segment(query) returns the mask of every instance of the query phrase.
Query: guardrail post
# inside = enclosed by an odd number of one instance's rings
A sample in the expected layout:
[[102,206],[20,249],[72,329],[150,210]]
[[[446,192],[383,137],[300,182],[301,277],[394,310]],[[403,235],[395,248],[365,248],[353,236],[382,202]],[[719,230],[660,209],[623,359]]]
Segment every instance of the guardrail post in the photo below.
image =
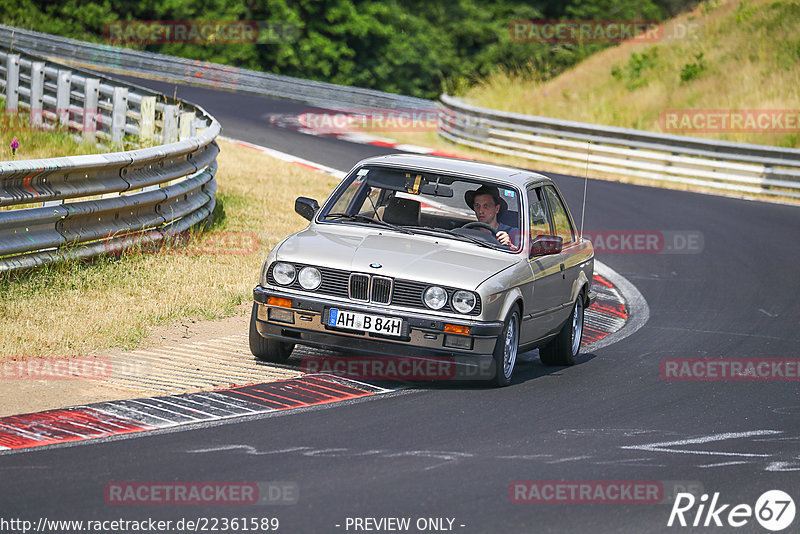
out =
[[59,125],[64,128],[69,128],[70,109],[71,99],[70,95],[71,91],[71,81],[72,75],[71,71],[65,70],[59,70],[58,75],[56,103],[56,112],[58,116]]
[[179,131],[179,140],[183,141],[195,135],[195,132],[193,127],[195,118],[195,113],[191,112],[183,112],[180,114]]
[[178,105],[169,105],[164,106],[163,113],[162,142],[164,144],[172,143],[177,141],[178,129]]
[[207,124],[205,120],[198,118],[192,121],[192,131],[193,135],[198,135],[203,133],[207,128]]
[[112,125],[111,124],[112,140],[112,144],[121,144],[125,133],[126,115],[127,111],[128,89],[120,87],[115,87],[113,91]]
[[98,111],[99,85],[99,80],[95,79],[87,78],[85,82],[84,94],[83,121],[83,137],[84,141],[94,142],[96,138]]
[[30,105],[30,122],[32,127],[41,127],[43,123],[43,102],[44,76],[45,66],[44,62],[32,62],[31,69]]
[[140,113],[139,136],[144,141],[150,141],[154,138],[155,124],[155,120],[156,96],[146,96],[141,98]]
[[19,76],[20,56],[17,54],[9,54],[7,57],[6,72],[6,111],[9,113],[16,113],[18,109],[19,97]]

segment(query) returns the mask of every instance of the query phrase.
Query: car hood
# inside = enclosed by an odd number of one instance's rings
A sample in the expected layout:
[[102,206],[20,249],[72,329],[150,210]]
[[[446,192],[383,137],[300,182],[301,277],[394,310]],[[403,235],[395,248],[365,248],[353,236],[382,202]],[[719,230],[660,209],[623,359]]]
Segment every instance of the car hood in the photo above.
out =
[[519,262],[520,255],[493,250],[457,240],[417,234],[413,235],[402,234],[395,231],[337,224],[331,229],[312,226],[286,239],[277,252],[277,260],[346,270],[372,273],[398,278],[428,282],[447,286],[474,289],[490,276]]

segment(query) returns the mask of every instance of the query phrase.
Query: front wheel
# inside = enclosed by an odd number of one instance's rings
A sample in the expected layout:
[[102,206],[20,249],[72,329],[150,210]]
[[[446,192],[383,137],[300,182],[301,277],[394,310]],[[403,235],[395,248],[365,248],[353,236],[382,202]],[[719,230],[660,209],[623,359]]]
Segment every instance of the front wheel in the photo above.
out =
[[544,365],[559,366],[569,366],[574,365],[580,350],[584,321],[584,308],[582,295],[580,294],[573,307],[572,313],[570,317],[565,323],[555,338],[539,349],[540,359]]
[[495,371],[493,380],[492,381],[495,386],[502,387],[509,385],[513,374],[517,356],[519,344],[519,330],[520,318],[519,311],[515,308],[508,315],[502,332],[496,344],[493,355]]
[[294,344],[275,339],[262,337],[256,328],[256,324],[258,309],[258,304],[254,303],[252,309],[249,330],[249,344],[251,352],[257,359],[264,361],[275,363],[284,363],[290,356],[294,348]]

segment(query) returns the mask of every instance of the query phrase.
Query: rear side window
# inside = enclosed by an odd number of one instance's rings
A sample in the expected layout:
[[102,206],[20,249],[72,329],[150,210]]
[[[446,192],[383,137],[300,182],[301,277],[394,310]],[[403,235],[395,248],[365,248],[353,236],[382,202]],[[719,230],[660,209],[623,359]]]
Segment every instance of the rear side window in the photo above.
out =
[[542,188],[528,189],[528,200],[530,220],[530,235],[532,240],[541,235],[551,235],[552,232],[547,218],[546,205],[543,198]]
[[555,189],[551,186],[545,186],[544,189],[550,209],[554,231],[554,235],[561,237],[564,246],[575,241],[574,230],[571,224],[565,207]]

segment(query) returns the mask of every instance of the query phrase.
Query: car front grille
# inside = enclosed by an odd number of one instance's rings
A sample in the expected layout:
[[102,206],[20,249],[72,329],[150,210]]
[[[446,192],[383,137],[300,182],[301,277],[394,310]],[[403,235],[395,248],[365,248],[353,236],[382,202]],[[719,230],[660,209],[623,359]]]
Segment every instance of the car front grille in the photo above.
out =
[[[430,284],[414,281],[399,279],[394,279],[387,277],[327,268],[317,267],[320,271],[322,279],[320,287],[313,291],[314,293],[348,299],[360,302],[370,302],[376,304],[389,304],[416,309],[428,310],[423,301],[423,293]],[[283,287],[301,291],[309,291],[302,288],[297,280],[288,286],[280,286],[275,280],[272,274],[274,263],[270,267],[267,274],[267,280],[272,286]],[[448,292],[448,303],[441,311],[456,313],[462,315],[452,308],[452,296],[459,288],[441,286]],[[481,313],[481,299],[477,296],[476,307],[465,316],[475,316]],[[306,265],[295,264],[298,271]]]
[[365,302],[370,301],[369,293],[370,279],[369,275],[356,273],[352,273],[349,278],[349,299]]
[[384,304],[388,304],[391,302],[392,290],[392,279],[390,278],[379,276],[373,276],[372,281],[371,301],[377,303]]

